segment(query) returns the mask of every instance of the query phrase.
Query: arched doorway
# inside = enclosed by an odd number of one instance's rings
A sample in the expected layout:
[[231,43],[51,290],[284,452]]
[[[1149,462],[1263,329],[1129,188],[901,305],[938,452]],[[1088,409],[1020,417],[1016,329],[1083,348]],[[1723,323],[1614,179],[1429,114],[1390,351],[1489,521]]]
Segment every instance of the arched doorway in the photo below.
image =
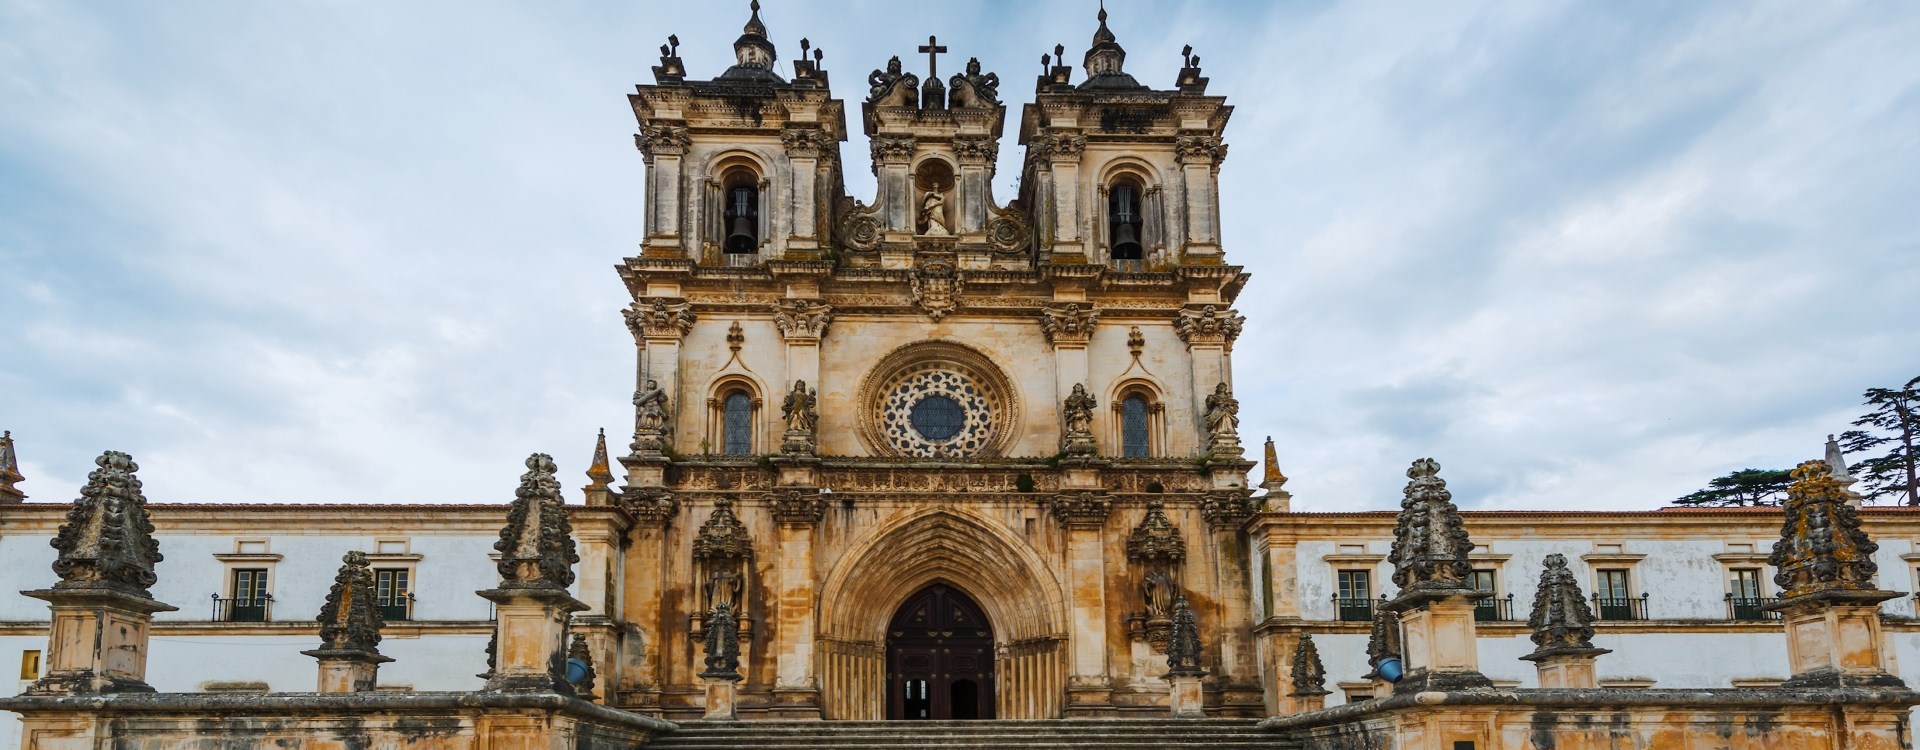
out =
[[991,626],[980,607],[963,592],[938,582],[910,596],[893,617],[887,632],[887,719],[895,720],[994,719],[994,641]]

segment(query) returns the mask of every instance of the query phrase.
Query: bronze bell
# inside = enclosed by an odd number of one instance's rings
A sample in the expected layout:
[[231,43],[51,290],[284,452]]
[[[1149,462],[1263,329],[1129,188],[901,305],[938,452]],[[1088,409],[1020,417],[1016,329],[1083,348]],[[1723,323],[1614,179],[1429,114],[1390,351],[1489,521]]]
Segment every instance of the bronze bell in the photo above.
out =
[[1129,223],[1124,223],[1116,225],[1112,248],[1112,254],[1115,259],[1137,260],[1144,257],[1144,250],[1138,239],[1134,225]]
[[726,252],[743,253],[756,252],[758,244],[753,219],[747,216],[736,216],[731,223],[731,229],[725,241]]

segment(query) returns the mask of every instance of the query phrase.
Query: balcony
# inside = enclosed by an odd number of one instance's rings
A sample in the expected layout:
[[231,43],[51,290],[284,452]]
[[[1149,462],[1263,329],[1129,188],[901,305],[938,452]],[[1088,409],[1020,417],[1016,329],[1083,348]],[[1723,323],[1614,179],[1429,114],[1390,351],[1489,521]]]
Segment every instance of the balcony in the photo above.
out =
[[269,593],[260,598],[222,598],[217,595],[212,595],[213,609],[212,620],[216,622],[245,622],[262,623],[271,621],[271,606],[274,598]]
[[1766,611],[1764,607],[1778,602],[1779,598],[1749,597],[1739,597],[1729,592],[1725,597],[1728,619],[1733,621],[1750,622],[1778,621],[1782,619],[1780,612]]
[[1514,596],[1510,594],[1503,598],[1491,598],[1479,600],[1476,604],[1474,618],[1477,622],[1506,622],[1513,621],[1512,609]]
[[1638,598],[1627,597],[1623,598],[1604,597],[1599,595],[1593,596],[1593,609],[1597,619],[1608,621],[1643,621],[1648,619],[1647,612],[1648,594],[1643,594]]
[[1373,620],[1375,608],[1379,603],[1384,603],[1385,599],[1383,594],[1378,600],[1361,597],[1341,597],[1337,596],[1333,597],[1338,620],[1345,622],[1369,622]]
[[414,597],[410,592],[396,597],[376,597],[376,606],[379,610],[385,622],[410,621]]

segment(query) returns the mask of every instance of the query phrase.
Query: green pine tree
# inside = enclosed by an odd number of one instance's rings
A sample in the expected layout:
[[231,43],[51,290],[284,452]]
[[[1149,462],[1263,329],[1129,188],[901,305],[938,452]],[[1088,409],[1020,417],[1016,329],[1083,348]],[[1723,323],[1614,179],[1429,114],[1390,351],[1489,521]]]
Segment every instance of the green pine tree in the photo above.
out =
[[1779,505],[1792,481],[1790,470],[1769,470],[1748,468],[1736,471],[1710,481],[1708,487],[1676,499],[1674,503],[1681,506],[1758,506]]
[[1910,506],[1920,506],[1920,453],[1916,453],[1916,443],[1920,443],[1920,377],[1915,377],[1897,389],[1871,388],[1864,392],[1865,404],[1873,408],[1851,424],[1867,429],[1848,431],[1839,437],[1843,451],[1850,453],[1868,453],[1868,457],[1860,459],[1850,468],[1854,477],[1860,481],[1858,492],[1868,499],[1896,498]]

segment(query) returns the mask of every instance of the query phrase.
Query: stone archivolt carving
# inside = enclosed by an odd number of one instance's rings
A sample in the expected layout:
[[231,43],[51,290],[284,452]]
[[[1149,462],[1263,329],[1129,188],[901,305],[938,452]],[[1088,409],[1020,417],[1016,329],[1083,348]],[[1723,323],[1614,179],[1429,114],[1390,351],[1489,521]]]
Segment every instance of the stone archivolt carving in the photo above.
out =
[[622,312],[630,330],[637,338],[646,339],[673,338],[678,339],[685,336],[691,329],[697,317],[686,300],[675,298],[653,298],[649,299],[638,299]]
[[936,321],[957,310],[962,303],[961,294],[963,283],[953,262],[944,258],[936,258],[923,263],[910,278],[910,290],[913,301],[931,318]]
[[148,597],[147,589],[157,581],[153,566],[163,559],[153,533],[140,480],[135,476],[138,467],[127,453],[107,450],[95,460],[97,468],[88,475],[88,480],[50,545],[59,552],[52,569],[60,578],[55,589],[86,588],[115,589]]
[[629,486],[618,496],[617,505],[642,524],[649,526],[661,526],[670,521],[679,509],[679,502],[673,493],[664,488],[654,487],[633,487]]
[[877,163],[900,163],[910,161],[917,149],[916,140],[910,136],[876,136],[870,139],[870,150],[872,159]]
[[1075,384],[1063,405],[1064,429],[1062,439],[1062,452],[1072,456],[1091,456],[1098,451],[1091,431],[1093,410],[1098,405],[1083,384]]
[[981,65],[978,58],[970,58],[963,74],[956,74],[950,78],[949,106],[953,108],[990,108],[999,104],[998,89],[1000,81],[996,74],[989,72],[983,74]]
[[797,158],[816,158],[821,154],[823,146],[830,141],[822,130],[817,128],[790,128],[782,131],[782,141],[787,156]]
[[802,299],[782,301],[774,305],[773,319],[782,336],[789,341],[817,340],[824,335],[833,318],[833,307],[824,303]]
[[1325,668],[1310,634],[1303,633],[1293,654],[1290,675],[1291,689],[1289,696],[1311,698],[1331,694],[1325,687]]
[[1107,495],[1086,491],[1057,494],[1051,501],[1050,510],[1059,522],[1069,527],[1090,528],[1098,528],[1104,525],[1111,512],[1112,500]]
[[1554,553],[1546,556],[1528,622],[1532,631],[1531,638],[1537,650],[1522,659],[1536,660],[1559,654],[1597,655],[1608,651],[1595,648],[1592,641],[1595,631],[1592,625],[1593,615],[1573,573],[1569,569],[1565,555]]
[[783,490],[769,497],[769,506],[775,519],[784,525],[793,526],[811,526],[817,523],[823,516],[827,506],[827,498],[817,490]]
[[936,341],[907,345],[885,356],[862,381],[856,403],[863,406],[859,413],[859,435],[874,453],[893,456],[982,458],[1000,455],[1012,438],[1012,426],[1019,423],[1011,382],[985,354],[954,342]]
[[1209,456],[1216,459],[1237,459],[1243,456],[1243,448],[1237,435],[1239,403],[1225,382],[1220,382],[1205,401],[1205,420],[1210,435]]
[[783,400],[782,411],[786,427],[783,439],[782,452],[789,455],[813,455],[816,447],[816,437],[815,433],[818,417],[816,406],[818,398],[817,391],[808,388],[804,380],[796,380],[793,387]]
[[526,460],[527,472],[522,475],[515,499],[508,509],[507,522],[493,548],[502,554],[497,567],[505,589],[524,588],[565,589],[574,582],[573,566],[579,562],[569,520],[555,472],[556,466],[550,455],[535,453]]
[[897,55],[889,59],[885,70],[877,69],[871,72],[868,79],[870,89],[867,102],[875,106],[918,107],[919,77],[914,74],[903,70],[902,62]]
[[989,245],[996,252],[1009,254],[1026,252],[1030,247],[1032,236],[1031,224],[1024,212],[1014,205],[1006,207],[993,207],[985,227],[986,239]]
[[1211,163],[1215,164],[1223,162],[1227,152],[1227,146],[1220,138],[1213,136],[1178,136],[1175,143],[1176,157],[1181,162]]
[[1190,345],[1217,345],[1230,346],[1242,330],[1245,319],[1232,310],[1221,311],[1214,305],[1208,304],[1197,310],[1190,308],[1181,310],[1175,320],[1175,330],[1182,340]]
[[722,604],[737,612],[743,612],[750,561],[753,556],[752,543],[745,526],[734,513],[732,499],[723,497],[716,501],[711,515],[698,531],[693,544],[693,558],[701,586],[701,612],[710,612]]
[[1165,651],[1171,632],[1174,600],[1182,594],[1177,575],[1185,559],[1186,547],[1178,529],[1165,514],[1160,500],[1148,501],[1146,514],[1130,533],[1127,542],[1127,559],[1137,572],[1137,586],[1141,599],[1141,613],[1129,618],[1135,626],[1134,635],[1147,641],[1155,651]]
[[1409,478],[1394,530],[1395,538],[1388,559],[1395,566],[1392,581],[1405,592],[1429,589],[1471,589],[1472,564],[1468,556],[1474,547],[1443,480],[1437,476],[1441,466],[1430,457],[1415,460],[1407,472]]
[[1042,308],[1040,322],[1047,341],[1052,345],[1071,344],[1085,345],[1089,340],[1099,315],[1098,311],[1089,305],[1074,303],[1057,304]]
[[645,127],[636,136],[636,145],[650,162],[653,157],[663,155],[684,155],[690,147],[691,141],[684,126],[669,124],[653,124]]
[[1825,460],[1804,462],[1791,472],[1795,481],[1789,486],[1781,537],[1775,544],[1768,561],[1779,571],[1773,576],[1782,600],[1833,592],[1875,592],[1873,578],[1878,569],[1873,557],[1879,548],[1861,528],[1857,510],[1848,504],[1846,488],[1834,477]]

